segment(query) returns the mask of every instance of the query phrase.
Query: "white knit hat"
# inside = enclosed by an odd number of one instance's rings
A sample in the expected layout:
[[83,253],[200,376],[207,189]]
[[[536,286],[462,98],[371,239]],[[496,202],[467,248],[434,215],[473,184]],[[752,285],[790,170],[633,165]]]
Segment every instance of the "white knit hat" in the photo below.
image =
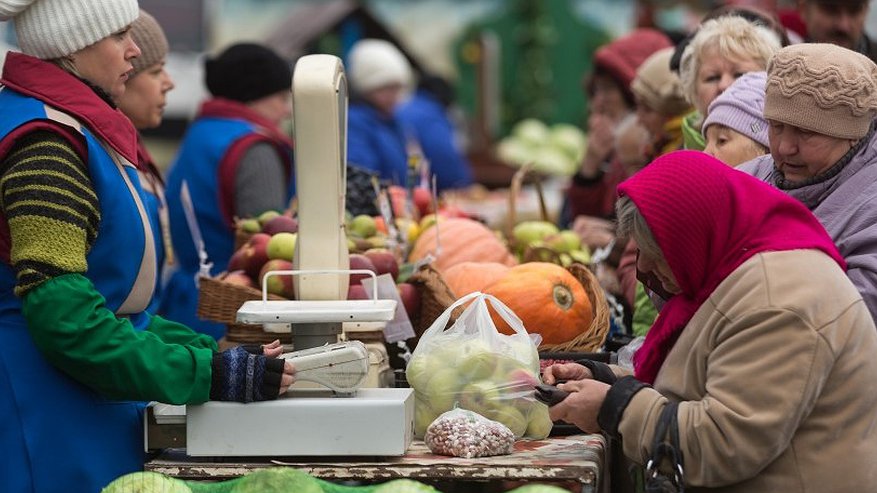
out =
[[348,58],[347,76],[352,89],[360,94],[388,85],[397,83],[407,87],[411,82],[411,67],[404,55],[390,42],[378,39],[364,39],[355,43],[350,52]]
[[52,59],[66,56],[91,45],[131,24],[139,16],[138,0],[0,0],[0,20],[13,19],[20,49],[26,54],[43,59]]

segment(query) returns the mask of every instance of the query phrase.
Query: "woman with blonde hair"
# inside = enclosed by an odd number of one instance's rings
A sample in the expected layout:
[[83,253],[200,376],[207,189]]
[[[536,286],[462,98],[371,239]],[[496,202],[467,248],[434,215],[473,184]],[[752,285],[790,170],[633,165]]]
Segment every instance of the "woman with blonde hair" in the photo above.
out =
[[683,53],[680,65],[680,77],[685,94],[695,110],[683,119],[684,146],[688,149],[702,150],[705,144],[701,129],[702,122],[712,101],[742,75],[749,72],[765,70],[771,56],[781,48],[781,42],[776,32],[769,28],[751,22],[739,16],[724,16],[704,22]]

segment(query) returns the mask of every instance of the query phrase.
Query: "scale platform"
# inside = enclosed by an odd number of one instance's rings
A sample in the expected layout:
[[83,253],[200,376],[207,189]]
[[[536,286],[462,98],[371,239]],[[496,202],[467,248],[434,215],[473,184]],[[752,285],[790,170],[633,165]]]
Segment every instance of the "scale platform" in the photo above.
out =
[[277,323],[331,323],[354,322],[387,322],[393,319],[396,309],[396,301],[385,299],[369,300],[320,300],[312,301],[290,300],[283,301],[279,300],[264,301],[260,300],[245,301],[237,313],[236,322],[246,324]]
[[355,397],[332,397],[330,390],[294,389],[278,400],[252,403],[209,402],[201,405],[188,405],[186,411],[186,453],[191,456],[400,456],[405,454],[413,438],[414,402],[413,390],[409,388],[362,388],[357,391]]

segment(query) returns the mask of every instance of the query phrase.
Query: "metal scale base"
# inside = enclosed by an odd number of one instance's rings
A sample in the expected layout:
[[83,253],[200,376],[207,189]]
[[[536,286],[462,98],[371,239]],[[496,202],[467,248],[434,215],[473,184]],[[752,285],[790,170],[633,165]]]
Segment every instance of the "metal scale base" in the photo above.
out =
[[186,440],[187,454],[191,456],[402,456],[408,448],[413,437],[414,401],[413,390],[404,388],[360,388],[353,397],[332,397],[327,390],[295,389],[279,400],[246,404],[217,402],[186,406]]

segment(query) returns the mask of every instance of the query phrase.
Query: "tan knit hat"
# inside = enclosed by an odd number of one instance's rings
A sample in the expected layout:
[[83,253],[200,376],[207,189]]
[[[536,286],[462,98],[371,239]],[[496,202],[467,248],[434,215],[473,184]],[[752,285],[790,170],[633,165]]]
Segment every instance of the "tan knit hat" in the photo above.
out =
[[778,121],[818,133],[842,139],[859,139],[866,135],[873,119],[877,116],[877,65],[864,55],[833,44],[806,43],[788,46],[776,53],[769,63],[766,89],[764,115],[767,120]]
[[21,52],[42,59],[52,59],[64,57],[91,45],[131,24],[138,16],[138,5],[137,0],[0,0],[0,20],[14,19],[15,30]]
[[152,15],[141,9],[139,18],[132,24],[131,34],[134,40],[141,51],[141,55],[133,59],[132,63],[134,67],[133,75],[138,73],[151,66],[162,61],[166,58],[169,48],[168,41],[161,27]]
[[632,83],[631,88],[634,94],[652,109],[666,116],[676,116],[690,111],[691,107],[684,95],[680,79],[677,74],[670,69],[670,61],[674,52],[674,47],[668,47],[660,50],[648,57],[637,70],[635,78]]

